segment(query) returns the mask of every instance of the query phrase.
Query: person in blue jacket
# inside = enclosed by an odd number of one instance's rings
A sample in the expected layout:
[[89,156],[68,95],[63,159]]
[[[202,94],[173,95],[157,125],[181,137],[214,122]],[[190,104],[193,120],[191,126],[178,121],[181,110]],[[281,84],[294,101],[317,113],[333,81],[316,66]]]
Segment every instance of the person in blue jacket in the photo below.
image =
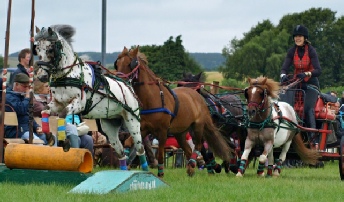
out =
[[23,49],[19,52],[18,57],[19,65],[18,63],[17,68],[14,73],[14,76],[19,73],[23,73],[29,76],[30,66],[30,62],[32,53],[30,49],[26,48],[24,49]]
[[[22,73],[15,74],[14,80],[13,87],[6,92],[6,103],[5,112],[16,112],[18,121],[18,128],[15,126],[5,126],[5,138],[16,138],[29,139],[29,111],[30,91],[29,78],[26,74]],[[33,120],[34,139],[39,139],[43,140],[46,145],[47,141],[46,135],[42,131],[42,127]]]

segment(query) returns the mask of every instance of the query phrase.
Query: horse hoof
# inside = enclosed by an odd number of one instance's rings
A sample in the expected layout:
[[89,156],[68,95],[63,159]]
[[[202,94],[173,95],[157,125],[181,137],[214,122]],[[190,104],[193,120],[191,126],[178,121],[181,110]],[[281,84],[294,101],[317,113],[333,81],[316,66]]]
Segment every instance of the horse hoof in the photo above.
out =
[[69,139],[65,139],[65,141],[63,143],[63,150],[64,152],[68,152],[69,151],[71,146],[70,141]]
[[165,177],[164,176],[164,173],[158,173],[158,177],[161,178]]
[[241,172],[237,172],[236,177],[243,177],[243,174]]
[[215,172],[217,173],[221,173],[222,168],[220,164],[216,164],[214,168]]
[[276,170],[273,172],[273,176],[276,177],[280,176],[280,174],[278,170]]
[[195,169],[191,166],[188,165],[187,171],[187,175],[190,177],[193,177],[195,173]]
[[263,173],[260,173],[256,175],[259,177],[264,177],[265,175],[264,171]]
[[46,137],[48,144],[46,145],[53,146],[55,143],[55,139],[53,135],[51,134],[53,133],[48,133],[46,136]]

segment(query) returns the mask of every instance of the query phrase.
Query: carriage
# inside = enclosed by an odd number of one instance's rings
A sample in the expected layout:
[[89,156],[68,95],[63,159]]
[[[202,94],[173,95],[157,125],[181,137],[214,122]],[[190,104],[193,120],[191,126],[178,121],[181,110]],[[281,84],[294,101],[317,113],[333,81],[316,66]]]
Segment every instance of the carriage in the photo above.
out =
[[[321,156],[320,161],[339,160],[339,169],[341,180],[344,180],[344,138],[341,124],[343,113],[339,111],[340,109],[335,110],[337,101],[336,98],[330,95],[319,92],[319,95],[314,109],[315,113],[316,124],[316,128],[302,128],[302,133],[306,144],[310,147],[312,147],[320,152]],[[291,79],[286,86],[283,86],[280,95],[280,100],[284,101],[288,103],[293,106],[296,112],[300,118],[299,124],[304,126],[303,118],[305,117],[304,106],[308,103],[304,103],[306,95],[303,89],[297,88],[298,81]],[[312,139],[308,139],[307,132],[316,132]],[[314,138],[318,138],[318,145],[312,145]]]
[[[304,106],[305,94],[302,90],[295,87],[300,81],[290,80],[287,86],[282,86],[279,95],[279,100],[287,103],[293,107],[299,120],[294,124],[288,124],[287,129],[300,130],[303,144],[308,148],[318,152],[318,157],[316,158],[320,161],[335,160],[339,160],[339,168],[341,180],[344,180],[344,158],[343,154],[344,148],[344,138],[341,134],[341,128],[338,123],[338,119],[341,119],[340,115],[335,115],[332,108],[335,104],[336,100],[325,94],[320,94],[315,109],[317,128],[309,128],[305,127],[303,122],[304,114]],[[238,95],[238,91],[230,91],[223,94],[213,94],[209,92],[202,94],[207,94],[206,99],[209,99],[213,101],[207,101],[211,113],[216,117],[220,117],[221,116],[219,124],[220,127],[228,126],[243,129],[240,135],[230,130],[226,130],[228,134],[223,134],[227,136],[235,143],[237,158],[240,159],[245,147],[245,139],[247,135],[244,130],[248,128],[249,119],[248,108],[249,103],[248,100],[241,99],[241,101],[233,101],[223,98],[235,96],[234,94]],[[197,89],[202,85],[211,85],[213,84],[199,83],[200,75],[196,75],[184,74],[183,85],[192,86]],[[312,140],[307,138],[307,132],[315,132],[315,137],[319,138],[319,144],[315,146],[311,144]],[[253,151],[250,155],[254,158],[260,155],[264,149],[260,146],[253,147]],[[301,158],[296,154],[294,146],[287,153],[288,158]],[[233,167],[229,170],[236,172],[240,167],[244,167],[244,165],[240,165],[238,160],[236,164],[232,162],[230,166]],[[288,118],[282,115],[278,115],[280,121],[292,123]],[[274,156],[281,154],[283,149],[278,148],[273,151]],[[253,101],[254,108],[259,107],[260,102],[265,102],[262,100],[255,103]],[[241,108],[241,112],[239,113],[233,111],[233,108]],[[228,110],[221,110],[221,106],[225,109],[227,105]],[[240,93],[247,93],[247,88]],[[257,126],[260,127],[262,123],[258,122]],[[330,152],[331,150],[336,152]],[[213,106],[218,106],[217,108]]]

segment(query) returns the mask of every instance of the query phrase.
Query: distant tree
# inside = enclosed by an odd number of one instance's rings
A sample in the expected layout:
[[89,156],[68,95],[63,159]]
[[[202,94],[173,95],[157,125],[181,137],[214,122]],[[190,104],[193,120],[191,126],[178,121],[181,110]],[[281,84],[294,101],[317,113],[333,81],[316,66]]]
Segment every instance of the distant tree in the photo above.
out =
[[[223,50],[223,54],[226,59],[225,65],[219,68],[219,71],[223,73],[225,79],[232,78],[238,80],[242,80],[247,77],[256,77],[262,75],[267,76],[271,78],[277,79],[279,74],[281,64],[285,55],[285,49],[281,47],[287,47],[288,35],[286,31],[278,32],[276,28],[272,28],[269,26],[267,30],[261,32],[257,35],[254,36],[248,32],[247,36],[250,36],[251,40],[247,40],[244,36],[243,40],[232,39],[231,43],[231,47],[225,48]],[[246,44],[242,42],[246,40]],[[252,28],[251,30],[257,30]]]
[[155,46],[157,45],[149,46],[140,46],[140,52],[143,52],[147,57],[149,64],[150,69],[156,74],[161,77],[167,80],[177,80],[181,79],[183,72],[192,72],[194,73],[202,71],[201,66],[186,52],[184,47],[182,44],[181,36],[177,36],[175,39],[171,36],[162,46]]

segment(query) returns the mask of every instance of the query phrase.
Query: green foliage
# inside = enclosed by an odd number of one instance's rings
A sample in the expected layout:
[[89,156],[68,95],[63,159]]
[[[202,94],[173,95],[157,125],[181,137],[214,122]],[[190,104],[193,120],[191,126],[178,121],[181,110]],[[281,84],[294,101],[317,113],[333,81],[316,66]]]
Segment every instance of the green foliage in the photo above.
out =
[[244,81],[240,81],[233,79],[229,79],[231,78],[222,80],[221,85],[224,86],[228,86],[232,87],[239,88],[243,89],[247,87],[249,85]]
[[316,48],[323,74],[319,77],[322,88],[343,86],[344,82],[343,78],[344,74],[344,41],[344,16],[336,19],[335,14],[337,13],[325,8],[312,8],[306,11],[298,13],[294,13],[283,16],[276,27],[268,20],[259,23],[248,32],[244,34],[244,38],[240,40],[235,38],[231,40],[229,45],[222,50],[222,54],[226,59],[225,64],[220,67],[219,71],[223,73],[224,78],[232,78],[237,80],[241,80],[247,77],[267,76],[279,81],[280,70],[288,49],[294,45],[292,37],[292,32],[296,25],[301,24],[305,25],[309,31],[309,38],[315,48]]
[[159,76],[169,81],[180,80],[182,77],[183,72],[194,72],[194,73],[203,71],[200,64],[196,62],[194,58],[190,57],[190,55],[186,52],[184,47],[182,44],[181,36],[176,36],[175,40],[171,37],[161,46],[140,46],[140,52],[144,53],[147,57],[149,63],[148,65],[153,72]]

